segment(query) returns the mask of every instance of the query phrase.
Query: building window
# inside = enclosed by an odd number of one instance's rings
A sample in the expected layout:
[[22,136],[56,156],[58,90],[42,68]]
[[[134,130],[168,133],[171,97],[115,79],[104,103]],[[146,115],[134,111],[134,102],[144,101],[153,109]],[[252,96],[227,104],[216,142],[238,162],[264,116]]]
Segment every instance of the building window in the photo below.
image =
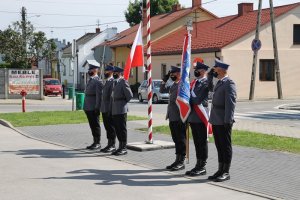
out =
[[293,36],[294,40],[293,38],[293,44],[300,45],[300,24],[294,24]]
[[274,59],[261,59],[259,63],[259,80],[262,81],[275,81],[275,63]]
[[166,64],[161,64],[161,79],[163,79],[167,72],[166,73],[167,69],[166,70],[167,66]]

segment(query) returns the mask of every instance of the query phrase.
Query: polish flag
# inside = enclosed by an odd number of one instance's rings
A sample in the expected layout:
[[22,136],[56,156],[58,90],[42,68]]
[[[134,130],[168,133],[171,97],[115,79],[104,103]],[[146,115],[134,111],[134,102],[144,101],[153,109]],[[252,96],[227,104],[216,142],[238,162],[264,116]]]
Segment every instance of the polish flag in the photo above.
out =
[[127,80],[129,79],[130,72],[131,68],[136,67],[140,67],[144,66],[144,65],[143,46],[141,26],[141,22],[140,24],[134,41],[129,55],[128,56],[124,70],[124,79]]

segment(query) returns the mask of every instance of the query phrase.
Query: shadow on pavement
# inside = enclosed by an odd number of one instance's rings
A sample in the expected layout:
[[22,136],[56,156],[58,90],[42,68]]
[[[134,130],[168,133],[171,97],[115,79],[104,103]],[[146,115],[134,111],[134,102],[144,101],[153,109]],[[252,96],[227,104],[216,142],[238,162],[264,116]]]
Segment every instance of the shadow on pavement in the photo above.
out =
[[165,170],[160,169],[148,170],[105,170],[87,169],[78,170],[69,172],[66,173],[71,174],[76,174],[76,176],[58,177],[49,177],[43,179],[53,179],[58,180],[56,179],[79,180],[89,180],[100,181],[94,184],[99,185],[116,185],[137,186],[171,186],[184,184],[205,183],[209,181],[205,180],[201,180],[197,179],[198,180],[183,179],[179,180],[178,178],[183,176],[175,176],[172,174],[156,174]]
[[23,150],[11,151],[1,151],[4,153],[15,153],[13,154],[24,156],[23,158],[41,158],[39,157],[46,158],[69,158],[88,157],[97,157],[108,156],[106,155],[99,155],[93,154],[91,153],[96,153],[95,151],[87,152],[78,152],[71,150],[60,150],[42,149],[21,149]]

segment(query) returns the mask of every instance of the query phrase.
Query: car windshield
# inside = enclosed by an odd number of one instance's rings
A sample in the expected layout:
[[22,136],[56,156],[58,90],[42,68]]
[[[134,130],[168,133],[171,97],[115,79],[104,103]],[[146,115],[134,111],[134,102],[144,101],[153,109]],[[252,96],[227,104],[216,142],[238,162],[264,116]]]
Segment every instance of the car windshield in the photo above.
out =
[[162,81],[154,81],[153,84],[154,89],[155,88],[159,88],[161,84]]
[[45,83],[45,85],[60,85],[59,81],[57,80],[46,80]]

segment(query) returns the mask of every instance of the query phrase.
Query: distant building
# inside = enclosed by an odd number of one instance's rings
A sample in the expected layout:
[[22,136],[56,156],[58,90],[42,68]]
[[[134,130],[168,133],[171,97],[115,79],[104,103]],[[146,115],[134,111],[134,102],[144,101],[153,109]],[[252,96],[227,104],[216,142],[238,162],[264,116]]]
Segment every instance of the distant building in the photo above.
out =
[[[101,32],[99,28],[97,28],[95,33],[87,33],[78,39],[76,41],[76,45],[77,53],[75,59],[74,71],[75,73],[75,81],[76,89],[82,90],[85,88],[87,81],[87,74],[88,68],[86,64],[88,60],[95,60],[101,63],[103,54],[101,56],[101,47],[97,45],[102,43],[106,40],[114,37],[117,33],[117,28],[108,28]],[[62,52],[62,57],[61,61],[62,69],[61,80],[69,86],[73,86],[73,71],[71,68],[72,45],[71,44],[64,48]],[[110,59],[109,54],[110,50],[107,50],[104,56]]]
[[[247,99],[249,96],[253,54],[251,47],[251,43],[255,36],[257,14],[257,10],[253,10],[253,3],[240,3],[238,6],[238,14],[219,18],[202,8],[201,4],[201,0],[193,0],[193,7],[182,9],[175,9],[170,13],[151,17],[152,41],[152,79],[159,79],[163,77],[169,69],[171,65],[181,65],[181,59],[183,40],[186,33],[186,25],[185,21],[192,17],[193,21],[192,42],[192,60],[196,57],[202,57],[208,66],[213,66],[216,57],[231,65],[229,72],[229,76],[236,82],[238,99]],[[279,55],[279,62],[283,95],[286,98],[300,96],[300,84],[298,84],[298,75],[300,72],[300,63],[299,59],[300,51],[300,3],[274,7],[274,13]],[[270,9],[263,9],[261,20],[260,39],[262,42],[262,46],[258,54],[258,62],[256,76],[255,98],[277,98],[277,91],[276,86],[272,34],[270,19]],[[113,56],[115,63],[124,66],[136,33],[138,27],[134,26],[120,33],[116,39],[106,43],[112,48],[114,54]],[[137,68],[132,70],[133,75],[130,79],[130,83],[140,82],[146,78],[146,73]],[[146,38],[144,23],[144,43]],[[146,51],[146,45],[144,49]]]

